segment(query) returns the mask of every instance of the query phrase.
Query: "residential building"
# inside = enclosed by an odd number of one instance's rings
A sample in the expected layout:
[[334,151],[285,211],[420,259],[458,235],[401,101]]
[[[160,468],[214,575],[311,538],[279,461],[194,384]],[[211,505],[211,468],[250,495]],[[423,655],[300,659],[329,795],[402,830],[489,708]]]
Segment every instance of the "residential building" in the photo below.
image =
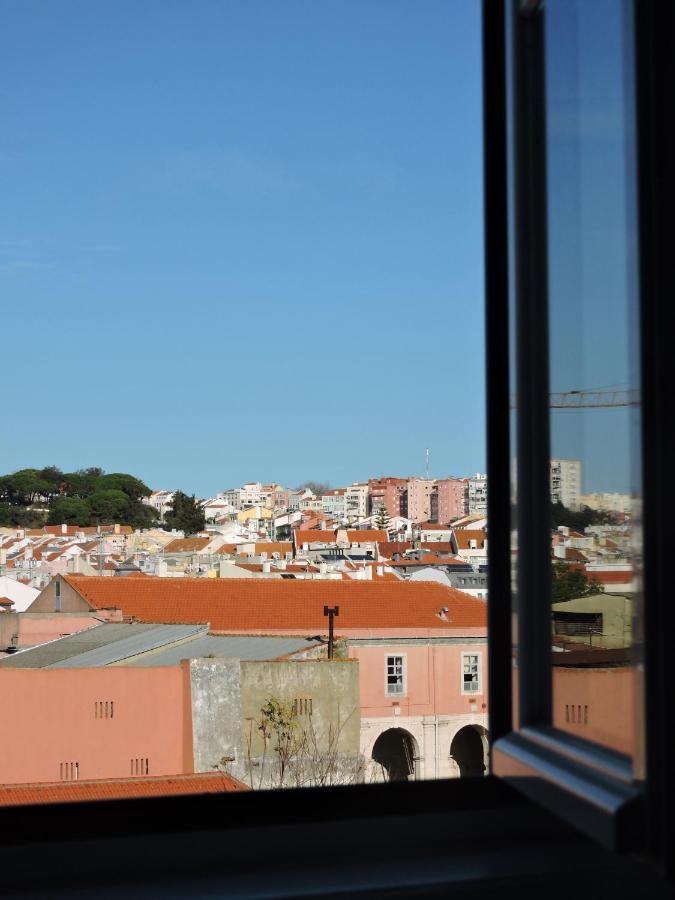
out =
[[420,523],[429,521],[431,512],[431,495],[434,483],[432,480],[413,478],[407,480],[406,488],[407,496],[407,508],[406,517],[416,523]]
[[581,508],[585,506],[593,510],[629,514],[632,512],[633,499],[629,494],[615,493],[591,493],[580,495],[579,500]]
[[341,522],[346,519],[347,514],[346,497],[346,489],[340,488],[336,488],[328,491],[321,496],[321,507],[322,511],[337,521]]
[[468,513],[469,499],[469,488],[468,479],[452,478],[436,480],[432,497],[432,502],[435,495],[437,505],[436,516],[431,516],[431,521],[436,521],[441,524],[445,524],[456,518],[463,516]]
[[552,503],[560,503],[571,510],[579,510],[581,505],[581,461],[577,459],[550,459],[550,486]]
[[478,473],[468,479],[468,506],[467,513],[473,515],[487,515],[487,498],[488,494],[487,475]]
[[407,480],[403,478],[387,477],[381,477],[376,479],[369,479],[368,484],[370,498],[369,507],[371,515],[377,516],[381,508],[384,508],[389,518],[391,519],[407,515]]
[[160,490],[158,491],[153,491],[150,496],[141,498],[142,502],[156,510],[160,521],[163,522],[167,511],[172,508],[175,491]]
[[353,483],[350,487],[346,488],[345,493],[346,511],[348,522],[356,522],[368,516],[368,505],[369,489],[368,484],[360,483]]

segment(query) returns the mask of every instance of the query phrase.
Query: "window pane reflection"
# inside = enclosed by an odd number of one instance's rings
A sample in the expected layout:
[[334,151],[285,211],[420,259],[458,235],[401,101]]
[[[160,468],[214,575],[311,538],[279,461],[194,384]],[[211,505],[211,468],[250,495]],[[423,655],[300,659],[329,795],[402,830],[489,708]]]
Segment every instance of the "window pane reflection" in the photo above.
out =
[[609,0],[588,4],[566,0],[548,0],[546,7],[546,52],[551,438],[553,725],[635,757],[638,713],[634,637],[638,585],[636,539],[640,498],[637,445],[636,318],[637,306],[633,105],[628,7]]

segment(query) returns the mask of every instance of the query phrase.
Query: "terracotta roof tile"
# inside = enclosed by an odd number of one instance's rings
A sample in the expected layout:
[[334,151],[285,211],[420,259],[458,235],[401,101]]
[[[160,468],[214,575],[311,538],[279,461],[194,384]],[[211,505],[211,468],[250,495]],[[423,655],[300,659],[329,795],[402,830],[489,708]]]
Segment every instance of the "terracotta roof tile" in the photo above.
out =
[[[138,579],[67,575],[63,579],[96,609],[121,609],[124,615],[144,622],[173,623],[209,623],[212,630],[224,632],[271,633],[279,632],[322,633],[327,625],[323,610],[326,604],[340,606],[340,629],[412,629],[486,627],[486,605],[458,590],[436,583],[386,580],[370,581],[342,580],[165,578],[153,577]],[[450,610],[448,623],[438,621],[438,610],[445,605]]]
[[209,543],[212,538],[198,537],[196,538],[178,538],[173,540],[165,546],[163,552],[167,553],[192,552],[204,549]]
[[7,806],[118,799],[245,791],[249,789],[246,785],[233,777],[218,771],[198,774],[121,779],[111,779],[71,782],[0,785],[0,806]]

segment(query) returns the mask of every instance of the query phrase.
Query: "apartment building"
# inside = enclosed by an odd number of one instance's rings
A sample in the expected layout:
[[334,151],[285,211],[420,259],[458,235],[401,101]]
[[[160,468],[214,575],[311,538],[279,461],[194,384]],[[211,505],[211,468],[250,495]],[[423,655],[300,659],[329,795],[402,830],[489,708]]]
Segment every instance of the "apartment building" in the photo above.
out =
[[434,484],[433,480],[411,478],[413,479],[408,479],[406,487],[407,493],[407,518],[416,523],[427,522],[431,516],[431,496]]
[[349,521],[357,521],[366,517],[368,513],[369,485],[364,483],[355,483],[345,489],[345,494],[346,514]]
[[461,517],[468,513],[469,500],[468,495],[468,480],[457,478],[437,479],[432,494],[432,511],[431,521],[436,521],[443,524],[447,523],[453,519]]
[[555,503],[561,503],[570,510],[580,510],[581,502],[581,461],[577,459],[550,459],[550,479],[551,501]]
[[346,497],[346,490],[342,488],[336,488],[328,491],[320,497],[321,509],[325,514],[338,521],[344,520],[347,514]]
[[370,515],[376,515],[381,508],[385,509],[390,519],[401,516],[407,517],[407,480],[403,478],[387,477],[383,477],[368,480],[368,486],[370,494]]
[[468,514],[474,514],[487,515],[487,509],[488,487],[486,474],[477,473],[476,475],[468,479]]

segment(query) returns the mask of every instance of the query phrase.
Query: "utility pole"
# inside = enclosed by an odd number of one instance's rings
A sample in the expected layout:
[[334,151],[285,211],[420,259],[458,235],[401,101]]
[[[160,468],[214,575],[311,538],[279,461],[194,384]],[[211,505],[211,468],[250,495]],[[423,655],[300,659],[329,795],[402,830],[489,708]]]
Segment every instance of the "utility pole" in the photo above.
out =
[[331,607],[325,605],[323,614],[328,617],[329,621],[328,652],[328,659],[333,659],[334,651],[334,617],[339,616],[339,606]]

